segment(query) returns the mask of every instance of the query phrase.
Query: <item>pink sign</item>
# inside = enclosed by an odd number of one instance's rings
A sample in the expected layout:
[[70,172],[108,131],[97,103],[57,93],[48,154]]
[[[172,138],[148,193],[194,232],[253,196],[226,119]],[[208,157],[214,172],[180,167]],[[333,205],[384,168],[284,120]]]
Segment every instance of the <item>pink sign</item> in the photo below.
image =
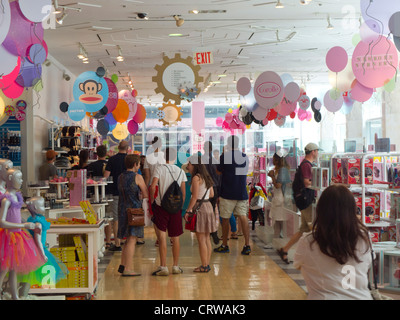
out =
[[204,141],[204,137],[202,137],[202,132],[204,132],[205,126],[205,102],[201,101],[196,101],[192,103],[192,127],[194,132],[193,135],[192,139],[193,143],[193,153],[195,153],[199,151],[201,152],[203,151]]
[[398,65],[398,53],[396,47],[393,42],[388,39],[380,37],[379,39],[371,44],[361,41],[354,50],[352,61],[352,66],[355,77],[362,85],[368,88],[379,88],[383,86],[395,76]]

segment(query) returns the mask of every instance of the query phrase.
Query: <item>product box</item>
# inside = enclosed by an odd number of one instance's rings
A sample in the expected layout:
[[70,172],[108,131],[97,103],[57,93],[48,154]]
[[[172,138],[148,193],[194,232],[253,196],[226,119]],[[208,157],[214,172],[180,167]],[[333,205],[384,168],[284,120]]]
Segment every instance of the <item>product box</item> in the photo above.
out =
[[348,158],[343,158],[342,161],[341,165],[342,171],[342,183],[347,184],[360,184],[360,178],[361,174],[360,169],[360,159]]
[[367,158],[369,159],[365,159],[364,165],[365,173],[365,184],[373,184],[374,182],[374,172],[373,174],[374,167],[374,163],[372,158]]
[[365,223],[368,224],[373,224],[375,221],[374,216],[375,218],[375,198],[371,197],[366,197],[365,200]]
[[332,161],[332,181],[335,183],[342,183],[342,159],[338,158],[333,158]]
[[375,204],[374,221],[380,221],[381,219],[381,196],[384,196],[384,194],[376,192],[377,193],[368,193],[368,196],[374,198]]
[[378,184],[384,182],[384,165],[381,158],[379,157],[374,157],[373,168],[373,180],[374,184]]
[[372,242],[375,243],[380,242],[381,240],[381,229],[379,228],[370,228],[369,231],[370,237]]
[[87,175],[87,171],[88,170],[85,169],[81,170],[73,170],[68,172],[69,181],[70,199],[70,205],[71,207],[75,206],[79,206],[81,201],[86,201],[86,196],[87,184],[86,179]]

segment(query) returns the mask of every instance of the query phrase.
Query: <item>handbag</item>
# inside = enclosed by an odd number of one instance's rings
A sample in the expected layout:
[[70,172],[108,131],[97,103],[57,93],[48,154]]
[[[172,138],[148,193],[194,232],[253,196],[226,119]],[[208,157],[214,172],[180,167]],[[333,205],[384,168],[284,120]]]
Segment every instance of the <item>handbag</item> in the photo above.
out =
[[[132,226],[139,227],[145,226],[145,217],[143,208],[126,208],[126,211],[128,226]],[[121,188],[125,204],[126,203],[127,205],[127,199],[125,193],[124,188]]]
[[375,261],[374,257],[373,250],[371,250],[372,264],[372,270],[374,285],[374,289],[372,289],[370,283],[368,285],[370,291],[372,296],[373,300],[393,300],[393,298],[383,295],[380,293],[377,285],[377,277],[376,275],[374,261]]
[[195,232],[196,230],[197,215],[200,208],[203,203],[209,189],[209,187],[200,201],[198,201],[198,204],[195,210],[193,210],[193,212],[189,214],[188,219],[185,224],[185,229],[191,231]]

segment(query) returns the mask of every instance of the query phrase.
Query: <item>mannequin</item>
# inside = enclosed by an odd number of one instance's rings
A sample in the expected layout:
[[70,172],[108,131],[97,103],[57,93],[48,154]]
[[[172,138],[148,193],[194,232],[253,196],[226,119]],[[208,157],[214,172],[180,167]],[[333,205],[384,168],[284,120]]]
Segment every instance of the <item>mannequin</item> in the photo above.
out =
[[34,240],[30,234],[22,228],[38,232],[42,231],[32,222],[22,223],[21,218],[21,209],[23,202],[22,194],[18,190],[21,188],[23,180],[21,170],[10,169],[5,176],[6,184],[6,192],[0,196],[0,284],[1,289],[5,277],[9,272],[9,281],[12,300],[19,300],[17,284],[17,274],[27,274],[32,271],[43,265],[45,262],[36,245]]
[[7,172],[8,170],[13,168],[13,162],[7,159],[0,159],[0,194],[4,194],[6,191],[6,178]]
[[[28,222],[41,226],[41,233],[29,231],[34,238],[34,239],[39,251],[46,263],[33,272],[27,275],[19,276],[18,279],[21,282],[28,283],[31,285],[36,285],[48,288],[55,288],[56,283],[65,278],[68,273],[68,268],[63,263],[47,250],[46,245],[47,232],[49,229],[51,224],[47,222],[44,216],[45,212],[45,201],[43,197],[32,197],[26,203],[28,209],[32,216],[28,218]],[[21,296],[27,296],[30,287],[23,289],[20,293]]]

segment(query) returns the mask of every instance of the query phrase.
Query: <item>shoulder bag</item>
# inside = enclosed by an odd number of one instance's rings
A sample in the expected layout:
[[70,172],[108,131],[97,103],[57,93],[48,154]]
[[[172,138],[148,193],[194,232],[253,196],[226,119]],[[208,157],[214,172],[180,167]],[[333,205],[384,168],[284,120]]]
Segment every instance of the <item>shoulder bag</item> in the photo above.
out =
[[199,210],[203,203],[209,189],[210,188],[208,188],[205,193],[201,200],[197,203],[196,209],[193,210],[192,213],[189,214],[188,220],[185,224],[185,229],[191,231],[195,232],[196,230],[197,215]]
[[[126,213],[129,227],[130,226],[134,226],[138,227],[145,226],[145,219],[144,212],[143,208],[132,208],[126,207]],[[128,203],[127,198],[125,194],[124,188],[121,188],[125,204],[127,205]],[[125,177],[122,178],[125,179]]]
[[378,288],[377,281],[377,276],[375,270],[375,265],[374,260],[375,262],[373,251],[371,248],[372,266],[372,271],[373,277],[374,287],[372,290],[370,283],[368,284],[373,300],[393,300],[393,298],[383,295],[380,293]]

